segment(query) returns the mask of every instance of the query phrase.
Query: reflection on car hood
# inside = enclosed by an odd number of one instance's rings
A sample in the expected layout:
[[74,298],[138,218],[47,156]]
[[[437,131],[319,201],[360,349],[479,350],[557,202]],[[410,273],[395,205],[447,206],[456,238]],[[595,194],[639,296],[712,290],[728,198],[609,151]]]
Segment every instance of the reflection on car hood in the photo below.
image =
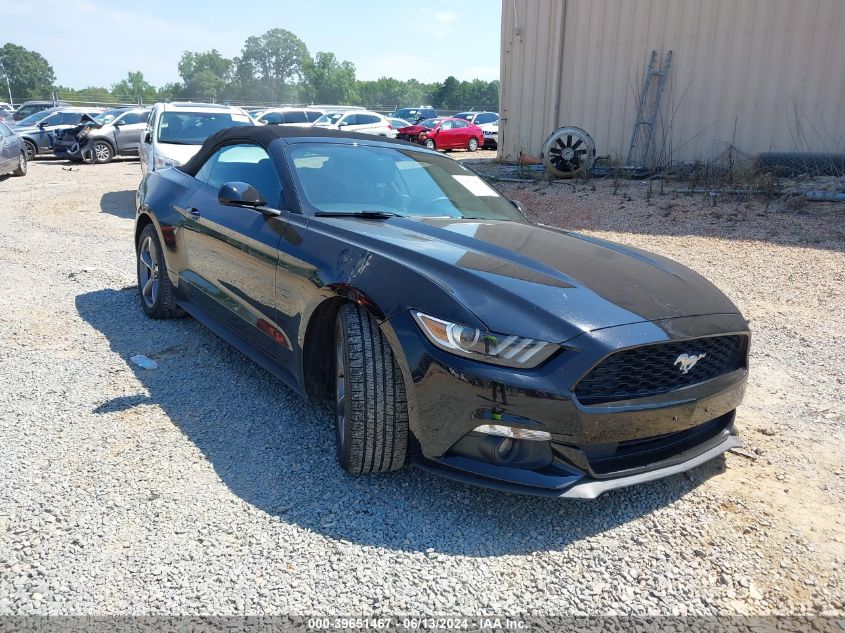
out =
[[161,156],[173,159],[182,164],[184,164],[194,156],[200,149],[203,145],[183,145],[158,142],[156,146],[156,152]]
[[366,223],[366,234],[361,233],[360,220],[339,219],[331,221],[357,233],[368,248],[423,272],[471,310],[490,330],[562,342],[589,330],[676,317],[722,313],[738,314],[737,308],[714,285],[695,272],[664,257],[587,236],[527,223],[430,218],[426,219],[393,218],[387,221]]

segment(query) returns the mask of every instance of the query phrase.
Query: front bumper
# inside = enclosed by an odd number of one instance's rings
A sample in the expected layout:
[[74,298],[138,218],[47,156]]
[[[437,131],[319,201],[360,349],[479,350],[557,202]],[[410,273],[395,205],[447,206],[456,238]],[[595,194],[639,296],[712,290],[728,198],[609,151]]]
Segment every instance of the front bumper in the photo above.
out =
[[[747,326],[740,315],[719,315],[682,318],[610,328],[583,334],[568,342],[565,350],[534,370],[518,370],[495,366],[448,354],[428,343],[409,314],[395,316],[382,325],[406,374],[411,429],[416,446],[414,461],[422,469],[476,485],[545,496],[592,498],[609,490],[671,475],[694,467],[739,444],[733,428],[734,414],[743,397],[748,373],[745,366],[706,382],[652,397],[588,406],[581,404],[571,389],[590,368],[607,354],[626,347],[732,333],[748,335]],[[548,432],[551,441],[518,440],[530,449],[523,460],[496,463],[483,448],[475,427],[489,423]]]

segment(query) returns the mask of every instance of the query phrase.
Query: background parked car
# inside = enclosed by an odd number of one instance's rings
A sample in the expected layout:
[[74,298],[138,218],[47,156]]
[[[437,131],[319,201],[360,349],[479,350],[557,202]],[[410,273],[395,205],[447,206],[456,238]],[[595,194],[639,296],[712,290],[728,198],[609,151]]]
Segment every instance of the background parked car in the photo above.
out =
[[54,153],[60,157],[66,157],[72,160],[91,160],[91,151],[96,163],[108,163],[115,155],[137,155],[141,137],[146,127],[151,108],[119,108],[105,111],[90,119],[70,128],[59,129],[55,132]]
[[394,117],[388,117],[391,126],[394,130],[398,130],[402,128],[411,126],[412,125],[409,121],[402,119]]
[[58,107],[70,107],[69,103],[62,101],[26,101],[15,111],[13,117],[15,121],[20,121],[31,115],[41,111]]
[[53,148],[53,133],[60,128],[78,125],[84,115],[95,116],[101,112],[102,108],[71,107],[73,108],[58,107],[37,112],[18,122],[14,127],[15,132],[23,138],[25,144],[27,160],[31,160],[39,154],[51,152]]
[[438,117],[436,110],[430,106],[420,106],[418,107],[409,107],[398,109],[390,115],[392,117],[402,119],[414,124],[418,123],[424,120]]
[[18,135],[4,123],[0,123],[0,176],[5,175],[10,173],[16,176],[24,176],[27,171],[26,151],[23,143],[23,139]]
[[340,111],[328,112],[315,122],[314,126],[319,127],[364,133],[395,138],[397,133],[391,126],[388,118],[375,112],[363,110],[354,110],[352,111]]
[[260,113],[255,119],[259,123],[271,125],[290,125],[302,127],[309,127],[326,113],[322,110],[310,108],[279,107],[281,108],[270,108]]
[[208,104],[189,102],[180,102],[170,103],[162,102],[154,105],[142,134],[139,150],[142,173],[182,165],[196,153],[207,138],[219,130],[236,126],[252,126],[257,124],[242,108],[218,104]]
[[453,115],[457,118],[461,118],[480,127],[484,134],[484,147],[495,149],[498,143],[498,130],[499,114],[494,112],[480,111],[482,112],[464,112]]
[[476,151],[484,142],[484,136],[481,129],[463,119],[448,117],[429,119],[418,124],[398,130],[397,138],[419,143],[430,149],[446,150],[457,149],[466,149],[472,152]]

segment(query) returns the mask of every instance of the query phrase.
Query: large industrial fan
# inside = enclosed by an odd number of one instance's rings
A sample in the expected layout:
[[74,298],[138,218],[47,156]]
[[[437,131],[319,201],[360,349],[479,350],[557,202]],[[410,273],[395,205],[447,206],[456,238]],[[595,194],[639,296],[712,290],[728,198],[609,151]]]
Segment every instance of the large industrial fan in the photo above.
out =
[[543,146],[542,153],[543,163],[547,171],[555,177],[568,178],[584,175],[593,165],[596,154],[595,145],[591,136],[583,129],[572,126],[566,126],[555,130],[546,140]]

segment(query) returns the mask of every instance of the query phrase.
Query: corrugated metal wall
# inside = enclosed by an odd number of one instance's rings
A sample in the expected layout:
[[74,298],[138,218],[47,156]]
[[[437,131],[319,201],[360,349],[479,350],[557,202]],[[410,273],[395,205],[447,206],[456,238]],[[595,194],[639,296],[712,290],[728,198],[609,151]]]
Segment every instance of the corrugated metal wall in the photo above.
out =
[[637,101],[650,51],[673,51],[673,60],[655,131],[655,150],[663,154],[661,160],[711,160],[732,144],[748,153],[773,150],[845,151],[845,0],[503,0],[502,12],[500,157],[514,161],[521,151],[539,157],[543,141],[557,126],[576,125],[593,134],[598,154],[611,154],[625,161],[635,120]]

